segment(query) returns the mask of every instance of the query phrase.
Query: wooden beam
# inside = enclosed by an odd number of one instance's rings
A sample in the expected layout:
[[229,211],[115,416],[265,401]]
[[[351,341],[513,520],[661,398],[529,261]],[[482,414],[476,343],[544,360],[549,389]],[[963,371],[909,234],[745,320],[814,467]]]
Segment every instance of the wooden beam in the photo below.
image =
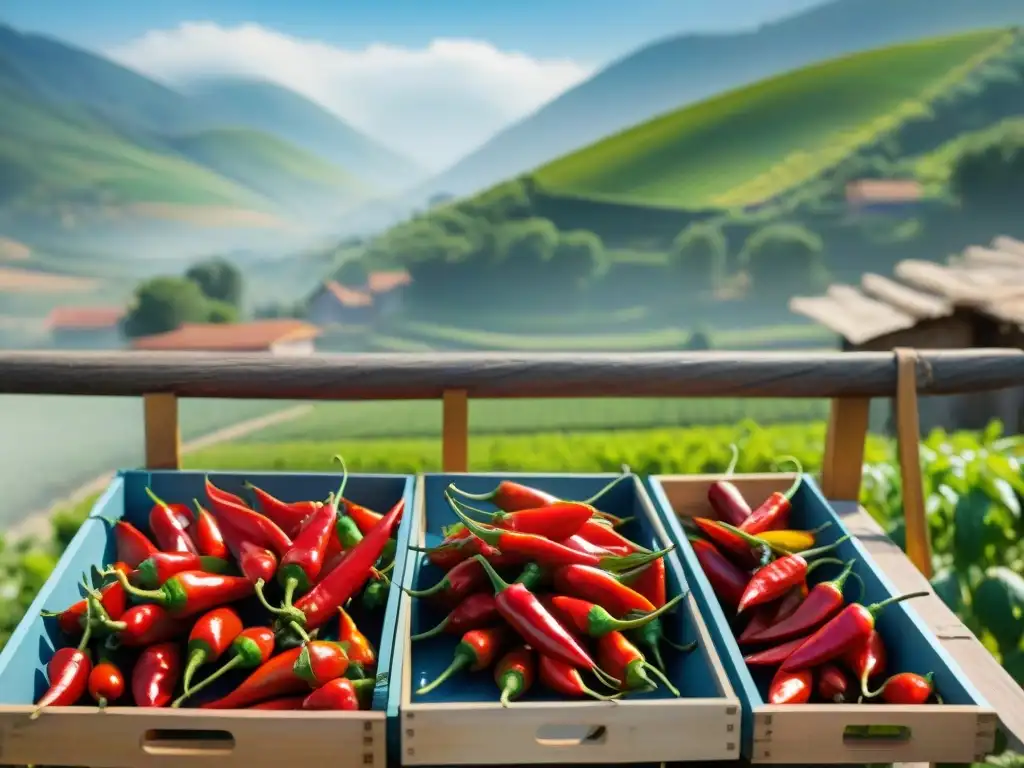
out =
[[180,431],[178,419],[178,398],[172,393],[152,393],[143,396],[145,437],[145,453],[146,467],[150,469],[180,469]]
[[917,391],[917,354],[913,349],[898,348],[893,351],[896,358],[898,377],[898,386],[894,401],[896,420],[897,443],[902,480],[902,496],[906,530],[906,551],[909,558],[927,579],[932,577],[932,553],[924,500],[923,481],[921,473],[919,445],[920,435],[919,413]]
[[[264,354],[224,354],[141,352],[0,352],[0,395],[16,393],[137,397],[155,392],[173,393],[180,397],[330,400],[441,399],[445,390],[463,389],[474,398],[683,397],[779,397],[800,398],[891,397],[897,386],[891,352],[848,353],[796,351],[782,352],[572,353],[470,353],[313,355],[304,357],[282,357]],[[920,396],[984,391],[1012,387],[1024,380],[1024,352],[1017,349],[919,351],[919,358],[932,375],[918,386]]]
[[822,467],[822,491],[828,498],[858,500],[862,476],[864,453],[869,420],[870,398],[841,398],[832,400],[826,439],[825,454]]
[[443,395],[442,430],[442,467],[444,472],[468,472],[468,432],[469,428],[468,409],[468,398],[465,390],[446,390]]

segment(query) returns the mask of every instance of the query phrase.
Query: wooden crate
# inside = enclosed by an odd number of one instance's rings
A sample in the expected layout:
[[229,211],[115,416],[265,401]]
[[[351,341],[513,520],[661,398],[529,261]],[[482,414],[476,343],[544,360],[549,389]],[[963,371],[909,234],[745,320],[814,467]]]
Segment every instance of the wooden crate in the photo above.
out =
[[[916,613],[913,600],[892,606],[880,615],[877,626],[887,643],[892,671],[934,672],[936,684],[946,705],[898,706],[879,704],[774,706],[764,703],[768,676],[752,672],[744,662],[729,622],[695,556],[678,518],[715,517],[707,502],[707,489],[717,476],[655,476],[649,480],[652,495],[677,546],[684,569],[743,708],[743,756],[754,763],[814,764],[924,762],[977,762],[993,751],[997,716]],[[808,476],[793,499],[792,527],[812,528],[831,520],[832,525],[820,534],[821,543],[834,542],[848,531]],[[836,558],[859,560],[854,570],[865,582],[865,602],[876,602],[897,593],[858,539],[852,539],[836,549]],[[796,476],[791,474],[740,475],[731,478],[752,505],[790,486]]]
[[[677,644],[696,638],[700,650],[673,658],[666,655],[669,675],[685,695],[679,699],[650,694],[614,704],[589,701],[569,701],[539,694],[505,709],[498,704],[492,673],[468,674],[422,698],[413,693],[423,679],[429,679],[447,665],[458,637],[449,636],[430,649],[405,643],[402,686],[392,688],[392,697],[401,697],[402,765],[447,765],[658,763],[669,760],[736,760],[739,753],[739,705],[692,595],[666,623],[666,631]],[[615,475],[449,475],[424,475],[418,496],[410,541],[421,546],[434,546],[441,541],[440,528],[456,521],[441,494],[450,481],[471,492],[486,492],[504,478],[516,479],[564,498],[587,498],[610,481]],[[623,516],[636,516],[635,528],[626,535],[643,536],[651,546],[668,546],[668,535],[638,479],[631,475],[597,504],[606,511]],[[412,631],[422,631],[444,615],[427,615],[428,609],[403,594],[398,631],[405,640]],[[423,588],[443,575],[427,563],[423,553],[409,552],[404,584],[409,588]],[[673,595],[688,589],[679,560],[672,553],[667,558],[670,591]]]
[[[37,720],[30,720],[31,705],[46,688],[45,663],[62,640],[53,622],[41,619],[40,611],[61,609],[79,599],[78,582],[91,567],[111,563],[114,551],[109,526],[97,517],[122,518],[144,527],[151,504],[143,490],[148,486],[168,502],[189,503],[193,497],[203,498],[203,473],[126,471],[117,475],[65,552],[51,576],[0,655],[0,765],[86,765],[98,768],[137,767],[168,768],[192,764],[242,767],[313,763],[330,754],[346,755],[346,764],[386,768],[388,684],[383,682],[375,690],[372,710],[357,712],[284,712],[248,710],[149,709],[113,706],[102,712],[91,706],[49,707]],[[239,493],[246,478],[285,500],[320,498],[337,489],[340,475],[267,473],[241,475],[210,473],[210,479],[218,486]],[[389,508],[404,496],[407,510],[413,508],[413,477],[351,474],[346,490],[348,498],[374,508]],[[378,637],[369,634],[379,649],[378,672],[399,677],[402,654],[393,652],[400,590],[393,584]],[[407,547],[411,515],[406,515],[398,534],[400,554]],[[400,579],[405,557],[395,563]]]

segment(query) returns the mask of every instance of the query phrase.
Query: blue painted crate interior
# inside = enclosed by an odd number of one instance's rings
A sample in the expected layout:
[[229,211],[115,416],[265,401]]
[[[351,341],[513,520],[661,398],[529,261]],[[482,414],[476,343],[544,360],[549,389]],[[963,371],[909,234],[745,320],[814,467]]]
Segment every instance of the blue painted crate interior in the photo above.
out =
[[[525,475],[426,475],[424,481],[426,547],[437,546],[443,540],[442,529],[459,521],[444,498],[444,491],[451,482],[469,493],[489,493],[501,479],[511,479],[568,500],[587,499],[613,480],[615,475],[563,476]],[[467,702],[497,702],[499,693],[491,671],[471,672],[463,671],[430,693],[419,695],[414,692],[440,674],[451,663],[460,635],[443,634],[412,643],[412,702],[418,703]],[[617,484],[594,505],[602,511],[632,520],[620,528],[622,533],[644,547],[660,550],[664,545],[657,537],[638,495],[640,488],[634,477]],[[663,643],[661,648],[669,679],[687,697],[708,698],[721,696],[712,674],[699,651],[683,654]],[[445,574],[420,553],[409,552],[407,584],[416,589],[423,589],[437,583]],[[683,601],[677,610],[666,615],[663,623],[666,637],[676,644],[684,644],[696,639],[696,632]],[[425,631],[442,621],[450,608],[436,605],[425,599],[412,599],[412,634]],[[686,588],[681,568],[673,554],[666,559],[669,599]],[[536,684],[523,701],[558,701],[560,697],[543,691],[543,686]],[[667,690],[661,688],[650,693],[629,695],[637,699],[657,699],[672,698]],[[520,574],[521,567],[502,571],[503,578],[511,582]],[[494,507],[483,502],[470,502],[477,508],[493,511]],[[588,685],[604,692],[594,679],[587,677]],[[417,543],[419,534],[416,530],[410,538]]]
[[[133,471],[119,473],[69,547],[37,601],[39,608],[59,612],[82,597],[78,585],[83,575],[91,573],[96,584],[95,567],[110,565],[117,556],[110,521],[122,519],[146,532],[153,503],[146,493],[147,486],[166,503],[192,504],[194,498],[206,505],[203,472]],[[6,647],[0,667],[0,703],[25,705],[34,702],[48,686],[43,670],[56,648],[69,644],[59,631],[55,619],[38,618],[24,623]],[[247,498],[246,480],[285,501],[326,500],[329,493],[338,491],[342,478],[341,474],[241,474],[209,473],[209,480],[217,487]],[[413,509],[413,477],[393,475],[349,475],[344,497],[378,512],[385,512],[404,498],[407,510]],[[384,611],[366,611],[353,599],[349,612],[378,651],[378,673],[389,675],[400,591],[393,584]],[[235,605],[247,626],[267,626],[270,619],[253,597]],[[218,697],[245,677],[246,672],[240,670],[196,697],[196,703]],[[373,710],[386,709],[388,686],[384,680],[374,688]],[[399,552],[403,552],[411,515],[406,513],[399,531]],[[336,639],[339,623],[333,620],[322,629],[320,639]],[[273,605],[281,597],[277,584],[269,586],[267,595]],[[120,650],[128,667],[133,660],[131,651]],[[130,704],[130,690],[119,704]],[[200,676],[214,668],[203,668]]]
[[[744,624],[720,605],[687,540],[685,530],[672,510],[659,480],[650,482],[654,498],[680,549],[688,577],[694,586],[695,594],[734,684],[747,704],[756,707],[766,704],[768,688],[774,668],[748,667],[742,656],[766,646],[739,647],[735,639]],[[939,646],[913,609],[913,600],[888,606],[878,614],[876,626],[886,646],[888,658],[887,673],[913,672],[924,675],[932,671],[937,691],[947,704],[977,705],[981,700],[951,659]],[[840,519],[830,507],[811,478],[807,475],[793,496],[789,529],[810,530],[830,522],[816,537],[816,547],[832,544],[848,533]],[[871,567],[869,554],[857,540],[851,538],[821,557],[835,558],[844,562],[855,559],[854,572],[864,583],[863,604],[870,605],[893,597],[895,593],[888,581]],[[823,564],[812,571],[808,579],[808,587],[837,576],[842,565]],[[846,582],[844,593],[848,604],[858,598],[859,588],[855,577]],[[753,508],[764,499],[747,498]],[[781,478],[779,488],[784,489],[789,481]],[[698,514],[713,516],[709,507]]]

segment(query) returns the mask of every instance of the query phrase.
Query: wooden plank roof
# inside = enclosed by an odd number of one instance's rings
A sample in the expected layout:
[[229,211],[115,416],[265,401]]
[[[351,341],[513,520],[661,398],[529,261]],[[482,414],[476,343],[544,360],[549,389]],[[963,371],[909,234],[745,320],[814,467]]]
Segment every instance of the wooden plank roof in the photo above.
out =
[[832,285],[823,296],[792,298],[789,304],[791,311],[809,318],[840,335],[852,344],[858,345],[888,334],[911,328],[920,322],[948,317],[958,309],[966,308],[999,321],[1024,326],[1024,243],[1006,236],[998,236],[987,246],[970,246],[961,254],[950,258],[947,264],[911,259],[899,262],[894,269],[894,278],[871,273],[863,275],[858,286]]

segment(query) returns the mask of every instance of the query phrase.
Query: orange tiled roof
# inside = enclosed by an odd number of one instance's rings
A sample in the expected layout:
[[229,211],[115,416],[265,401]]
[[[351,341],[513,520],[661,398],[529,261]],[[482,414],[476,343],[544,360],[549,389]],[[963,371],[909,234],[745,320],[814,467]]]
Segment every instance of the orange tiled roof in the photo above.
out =
[[373,302],[372,297],[363,291],[356,290],[340,284],[335,281],[328,281],[324,287],[331,293],[332,293],[341,305],[347,307],[364,307],[371,306]]
[[268,350],[276,343],[287,341],[300,341],[314,338],[319,335],[320,329],[303,321],[292,319],[274,319],[246,323],[226,324],[186,324],[174,331],[136,339],[131,343],[134,349],[156,351],[206,351],[243,352]]
[[373,272],[368,275],[368,282],[367,287],[371,293],[387,293],[399,287],[405,286],[411,283],[411,277],[407,271],[403,270],[398,270],[394,271],[387,271]]
[[65,329],[86,330],[98,330],[116,327],[124,315],[124,309],[113,307],[58,307],[51,311],[45,322],[46,327],[51,330]]
[[861,202],[895,202],[921,199],[923,193],[923,188],[919,182],[912,180],[878,179],[880,180],[864,179],[848,183],[846,188],[847,200]]

